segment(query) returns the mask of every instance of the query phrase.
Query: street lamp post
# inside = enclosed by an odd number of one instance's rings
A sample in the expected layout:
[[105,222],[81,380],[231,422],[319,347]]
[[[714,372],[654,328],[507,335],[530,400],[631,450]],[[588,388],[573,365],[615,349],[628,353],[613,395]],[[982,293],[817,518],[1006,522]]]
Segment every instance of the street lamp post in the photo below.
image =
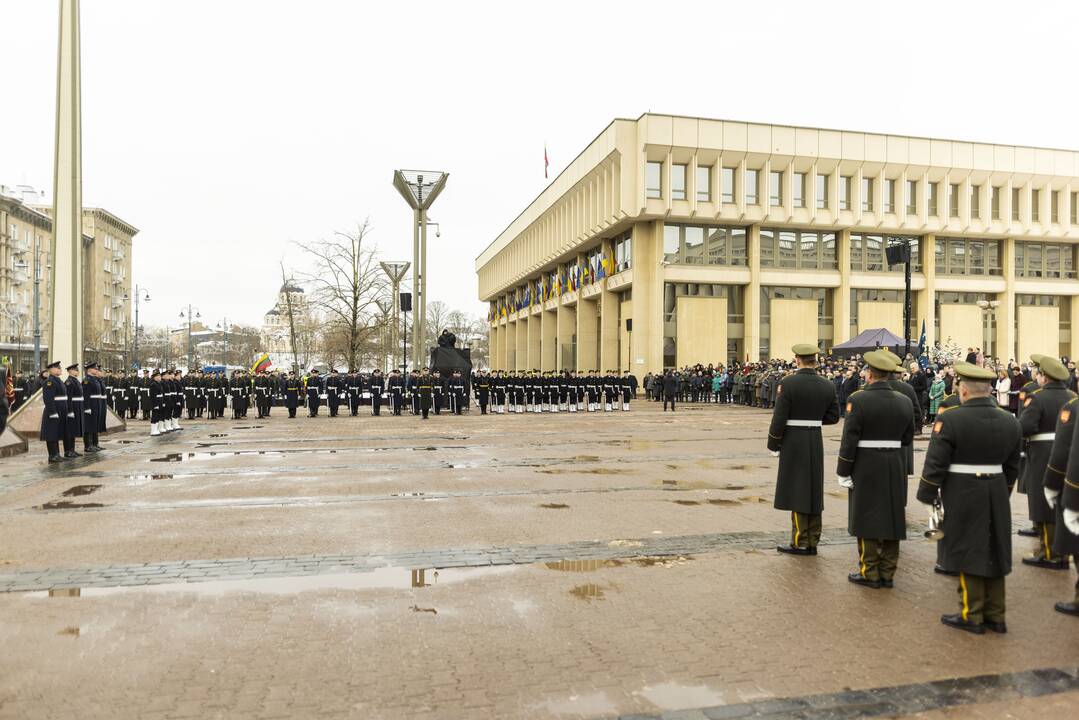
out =
[[133,364],[136,369],[141,369],[139,358],[139,337],[141,328],[139,322],[139,312],[140,302],[149,302],[151,298],[148,290],[137,285],[134,287],[134,312],[135,326],[133,336]]
[[415,299],[412,333],[413,337],[413,367],[423,366],[425,347],[424,343],[426,319],[426,282],[427,278],[426,257],[427,228],[428,224],[427,211],[444,188],[449,174],[441,171],[427,171],[397,170],[394,174],[393,185],[414,211],[413,234],[413,284]]
[[188,343],[187,372],[191,372],[194,362],[194,350],[192,336],[192,324],[194,319],[201,318],[201,312],[196,308],[192,308],[191,303],[187,307],[187,314],[181,311],[179,317],[187,320],[187,337]]
[[392,286],[393,318],[390,337],[390,353],[391,359],[395,354],[397,343],[397,331],[400,315],[400,283],[410,267],[410,263],[406,261],[389,261],[379,263],[389,278]]
[[223,350],[222,363],[225,367],[227,373],[228,362],[227,364],[228,356],[228,332],[229,324],[227,318],[224,318],[218,326],[221,329],[223,341]]

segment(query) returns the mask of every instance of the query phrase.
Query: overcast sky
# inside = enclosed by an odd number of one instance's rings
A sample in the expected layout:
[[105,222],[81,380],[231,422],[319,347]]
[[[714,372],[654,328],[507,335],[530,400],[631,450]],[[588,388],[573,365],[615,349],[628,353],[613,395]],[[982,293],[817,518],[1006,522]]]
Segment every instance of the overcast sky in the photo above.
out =
[[[553,177],[614,118],[656,112],[1079,149],[1074,52],[1079,2],[926,2],[571,2],[514,3],[221,0],[84,0],[82,4],[84,203],[105,208],[140,228],[134,251],[134,280],[152,290],[153,300],[142,309],[145,324],[177,324],[180,309],[191,301],[207,319],[260,323],[280,284],[278,259],[297,256],[290,242],[325,237],[369,217],[386,259],[411,259],[411,212],[390,184],[395,167],[448,170],[448,186],[431,211],[443,233],[429,242],[429,297],[479,315],[473,259],[544,188],[543,149],[547,143]],[[52,192],[57,3],[53,0],[0,0],[0,65],[5,69],[0,118],[0,184],[27,183]]]

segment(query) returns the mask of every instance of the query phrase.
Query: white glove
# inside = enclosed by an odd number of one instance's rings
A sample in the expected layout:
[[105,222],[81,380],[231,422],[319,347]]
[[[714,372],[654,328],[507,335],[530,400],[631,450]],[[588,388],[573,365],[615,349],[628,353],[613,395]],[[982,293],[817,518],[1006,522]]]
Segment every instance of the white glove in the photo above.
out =
[[1060,494],[1060,492],[1046,487],[1043,489],[1045,497],[1050,509],[1054,508],[1056,505],[1056,501]]
[[49,415],[50,418],[59,418],[59,415],[56,413]]
[[771,455],[774,457],[779,457],[780,455],[780,451],[771,451]]
[[1079,511],[1065,509],[1063,512],[1063,520],[1065,525],[1072,534],[1079,535]]
[[853,481],[851,477],[837,476],[837,482],[839,486],[848,489],[853,489]]

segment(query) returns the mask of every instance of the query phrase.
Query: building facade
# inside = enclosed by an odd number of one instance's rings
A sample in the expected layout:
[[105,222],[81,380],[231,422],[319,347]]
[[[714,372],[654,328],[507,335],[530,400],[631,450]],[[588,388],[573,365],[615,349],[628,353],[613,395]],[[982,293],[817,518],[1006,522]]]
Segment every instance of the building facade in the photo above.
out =
[[499,369],[629,369],[640,373],[689,364],[788,357],[795,342],[815,342],[825,351],[867,329],[881,326],[903,335],[904,266],[887,264],[888,246],[910,245],[912,272],[911,334],[916,343],[924,323],[929,344],[938,339],[1007,360],[1040,352],[1079,357],[1079,335],[1072,335],[1071,318],[1079,313],[1075,250],[1079,237],[1079,152],[647,114],[635,120],[614,120],[484,251],[476,260],[480,299],[489,303],[492,367]]
[[[0,186],[0,340],[0,355],[7,356],[20,370],[33,371],[33,338],[35,331],[33,320],[35,253],[39,272],[38,301],[40,344],[44,359],[48,356],[50,277],[52,234],[51,207],[43,204],[43,195],[31,188]],[[100,207],[83,210],[83,287],[84,361],[96,361],[109,368],[120,369],[127,361],[133,335],[131,276],[133,239],[139,230]]]
[[[291,281],[283,284],[280,289],[274,306],[264,314],[261,334],[262,348],[269,356],[274,368],[288,370],[294,367],[304,368],[310,359],[312,326],[311,313],[304,289]],[[289,317],[290,306],[297,337],[297,353],[292,352],[292,330]]]
[[37,292],[39,345],[43,360],[47,357],[50,325],[49,310],[52,223],[47,215],[35,209],[31,204],[40,201],[40,196],[30,188],[0,186],[0,354],[16,368],[26,372],[33,371],[35,271],[39,274]]

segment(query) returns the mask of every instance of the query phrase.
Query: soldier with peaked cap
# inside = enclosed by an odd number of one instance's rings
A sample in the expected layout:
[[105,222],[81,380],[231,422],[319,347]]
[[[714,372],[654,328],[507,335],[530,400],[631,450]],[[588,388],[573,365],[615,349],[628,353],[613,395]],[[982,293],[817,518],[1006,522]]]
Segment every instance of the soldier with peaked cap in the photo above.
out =
[[1054,553],[1052,547],[1055,530],[1056,512],[1047,502],[1043,485],[1055,435],[1055,429],[1061,409],[1077,395],[1066,388],[1064,382],[1070,373],[1056,357],[1040,355],[1036,361],[1037,367],[1035,379],[1039,387],[1026,395],[1022,402],[1019,420],[1027,450],[1022,482],[1026,489],[1029,515],[1038,533],[1038,546],[1033,556],[1021,559],[1024,564],[1050,569],[1067,570],[1069,560]]
[[66,368],[68,376],[64,382],[68,397],[68,410],[65,428],[65,450],[70,441],[70,450],[65,451],[65,457],[73,458],[82,456],[75,451],[75,440],[83,436],[84,428],[85,406],[81,382],[79,378],[79,364],[75,363]]
[[[1020,388],[1017,396],[1018,408],[1018,417],[1021,418],[1027,397],[1040,387],[1035,377],[1036,373],[1031,372],[1031,379]],[[1029,443],[1024,439],[1022,445],[1019,473],[1018,490],[1019,494],[1026,494],[1025,477],[1025,468]],[[1037,527],[1021,527],[1016,533],[1021,536],[1038,538],[1041,534]],[[1040,354],[1031,354],[1030,359],[1036,365],[1045,357]]]
[[385,382],[380,369],[376,368],[366,382],[371,398],[372,416],[380,416],[383,395],[385,391]]
[[917,494],[919,502],[931,504],[940,497],[944,511],[941,561],[946,570],[959,573],[959,613],[942,615],[941,620],[945,625],[982,635],[986,628],[999,633],[1005,632],[1005,576],[1011,572],[1011,518],[1009,497],[1018,476],[1021,433],[1019,422],[1008,412],[1000,408],[991,395],[991,383],[996,375],[990,370],[966,363],[956,363],[955,370],[963,379],[959,389],[961,404],[935,420]]
[[296,412],[299,404],[300,380],[296,376],[294,371],[290,370],[281,382],[284,396],[284,404],[288,412],[288,418],[296,418]]
[[305,380],[304,384],[307,403],[309,413],[309,417],[317,417],[320,404],[322,391],[318,368],[312,368],[309,375]]
[[906,539],[906,462],[903,456],[903,446],[912,442],[916,422],[909,398],[893,390],[890,381],[898,365],[883,351],[872,351],[863,356],[867,364],[867,385],[848,399],[837,468],[840,485],[849,488],[848,507],[848,533],[858,539],[858,570],[848,575],[849,582],[872,588],[892,588],[899,557],[899,542]]
[[149,389],[148,401],[150,410],[150,414],[151,428],[150,435],[155,436],[162,435],[164,423],[164,387],[161,378],[161,370],[155,369],[152,374]]
[[64,460],[60,453],[60,444],[63,440],[66,449],[65,429],[69,403],[65,384],[60,378],[60,360],[47,365],[47,371],[42,388],[42,396],[44,407],[42,412],[39,439],[47,444],[48,462],[53,463]]
[[[1055,532],[1052,543],[1053,553],[1063,558],[1070,556],[1075,568],[1079,572],[1079,524],[1073,531],[1064,520],[1069,484],[1079,486],[1067,477],[1079,477],[1079,455],[1075,456],[1075,466],[1071,464],[1071,450],[1077,425],[1076,416],[1079,411],[1079,399],[1073,398],[1067,401],[1058,415],[1051,452],[1043,482],[1046,502],[1055,513]],[[1076,581],[1074,600],[1055,603],[1055,611],[1079,617],[1079,581]],[[1072,499],[1074,510],[1079,510],[1079,496]]]
[[[902,360],[899,356],[886,349],[879,350],[895,363],[896,369],[888,381],[892,389],[902,394],[911,401],[914,424],[915,434],[921,434],[921,422],[922,412],[916,392],[908,383],[902,380],[901,375],[903,373]],[[903,448],[905,462],[906,476],[914,476],[914,469],[913,437]],[[907,494],[907,482],[904,478],[904,490],[903,494],[905,507]]]
[[84,411],[83,424],[84,453],[95,453],[101,451],[99,443],[99,433],[106,431],[106,420],[107,408],[103,385],[100,380],[101,373],[96,362],[86,363],[85,369],[86,374],[82,382]]
[[823,446],[821,426],[838,423],[839,415],[835,386],[816,371],[818,347],[811,344],[797,344],[792,349],[797,359],[798,370],[781,381],[768,434],[767,448],[780,458],[774,508],[791,512],[791,543],[787,546],[777,546],[779,552],[796,555],[815,555],[821,532],[821,516],[823,512]]

